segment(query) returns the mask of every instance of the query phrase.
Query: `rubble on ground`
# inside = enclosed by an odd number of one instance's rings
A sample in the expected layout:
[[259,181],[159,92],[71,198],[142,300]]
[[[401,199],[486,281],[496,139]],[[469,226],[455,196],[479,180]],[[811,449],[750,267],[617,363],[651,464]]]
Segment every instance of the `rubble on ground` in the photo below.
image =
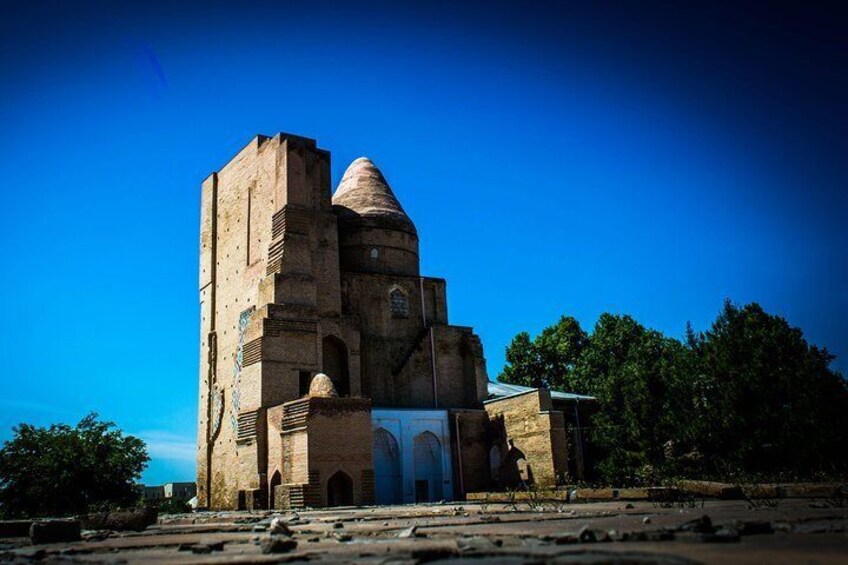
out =
[[149,563],[258,563],[288,561],[323,563],[353,562],[448,563],[473,559],[478,563],[493,561],[512,564],[548,562],[569,563],[655,563],[665,564],[771,562],[799,562],[840,563],[848,550],[848,508],[811,508],[808,500],[783,500],[774,507],[752,509],[744,500],[711,500],[697,506],[633,500],[627,507],[616,501],[554,505],[489,503],[435,504],[297,511],[211,512],[165,516],[141,531],[81,530],[79,520],[49,520],[31,522],[32,541],[21,524],[0,524],[0,562]]

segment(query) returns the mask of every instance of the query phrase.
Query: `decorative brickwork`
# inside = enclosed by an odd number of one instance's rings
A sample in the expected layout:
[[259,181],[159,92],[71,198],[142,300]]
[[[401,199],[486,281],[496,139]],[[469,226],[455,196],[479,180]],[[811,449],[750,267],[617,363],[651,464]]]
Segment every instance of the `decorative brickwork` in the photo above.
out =
[[288,403],[284,406],[284,413],[282,425],[283,430],[288,431],[301,428],[305,425],[306,419],[309,413],[309,409],[310,399],[305,398],[301,400]]
[[272,219],[272,238],[276,240],[288,233],[300,234],[305,235],[309,234],[310,223],[309,210],[297,209],[290,206],[285,206],[280,211],[275,214]]
[[280,271],[284,246],[284,240],[281,239],[274,242],[269,246],[268,259],[268,263],[266,271],[266,275],[271,275]]
[[237,441],[240,443],[245,443],[255,440],[257,436],[257,425],[259,416],[258,410],[241,413],[238,418],[238,428]]
[[243,345],[242,364],[242,368],[252,365],[261,361],[262,353],[262,338],[257,338]]
[[286,331],[314,333],[317,331],[317,322],[309,320],[273,319],[264,319],[264,335],[267,337],[279,337],[281,333]]

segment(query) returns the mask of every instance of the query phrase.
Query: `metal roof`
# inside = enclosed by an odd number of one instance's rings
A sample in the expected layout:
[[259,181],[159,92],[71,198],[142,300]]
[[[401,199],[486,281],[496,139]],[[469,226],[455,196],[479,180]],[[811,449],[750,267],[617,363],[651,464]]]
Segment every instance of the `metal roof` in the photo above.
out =
[[[499,382],[488,381],[488,392],[490,399],[507,397],[522,394],[536,390],[535,388]],[[589,400],[594,401],[596,397],[552,390],[550,391],[552,400],[565,400],[572,401]]]

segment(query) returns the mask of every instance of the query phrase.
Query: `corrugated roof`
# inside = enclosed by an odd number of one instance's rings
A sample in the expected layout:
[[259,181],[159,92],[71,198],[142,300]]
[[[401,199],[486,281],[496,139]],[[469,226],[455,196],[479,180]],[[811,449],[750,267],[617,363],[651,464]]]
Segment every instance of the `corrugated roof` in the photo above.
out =
[[[530,392],[537,389],[519,385],[488,381],[488,392],[490,399],[507,397]],[[550,390],[552,400],[569,400],[573,401],[586,400],[596,400],[595,397],[559,391]]]

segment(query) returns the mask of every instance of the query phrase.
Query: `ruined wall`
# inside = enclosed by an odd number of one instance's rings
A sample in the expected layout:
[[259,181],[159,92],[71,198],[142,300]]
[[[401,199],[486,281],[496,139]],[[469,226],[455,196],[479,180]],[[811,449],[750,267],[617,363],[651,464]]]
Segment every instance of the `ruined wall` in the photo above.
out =
[[[243,491],[267,492],[266,451],[263,409],[300,396],[300,373],[321,371],[322,318],[340,318],[340,300],[336,222],[330,203],[329,154],[317,148],[312,140],[281,134],[272,138],[258,136],[203,185],[201,209],[201,254],[200,277],[201,321],[201,371],[198,443],[198,487],[200,504],[217,508],[233,508],[245,503]],[[206,443],[211,431],[215,434],[210,458]],[[211,486],[211,497],[207,499],[207,486]]]
[[[243,376],[241,358],[246,330],[255,307],[255,290],[264,275],[261,260],[248,265],[250,244],[259,245],[259,235],[254,233],[258,241],[250,242],[248,223],[270,223],[271,208],[250,206],[252,199],[271,199],[276,189],[277,177],[276,172],[279,143],[261,136],[254,139],[223,168],[203,183],[201,202],[201,247],[200,276],[201,326],[201,367],[198,457],[198,498],[202,505],[208,503],[213,507],[235,507],[238,503],[239,481],[236,474],[226,470],[238,466],[236,431],[241,402]],[[259,481],[258,472],[255,477],[244,477],[247,484]],[[207,451],[207,439],[212,447],[211,459]],[[247,395],[251,394],[248,378]],[[209,485],[212,498],[207,498]]]
[[502,457],[506,455],[507,450],[506,441],[512,439],[516,448],[524,454],[530,467],[535,484],[546,487],[556,485],[558,477],[563,477],[567,472],[565,447],[564,443],[565,433],[562,413],[551,411],[550,393],[546,390],[536,390],[527,393],[485,402],[484,407],[495,427],[493,435],[501,434],[500,443]]

